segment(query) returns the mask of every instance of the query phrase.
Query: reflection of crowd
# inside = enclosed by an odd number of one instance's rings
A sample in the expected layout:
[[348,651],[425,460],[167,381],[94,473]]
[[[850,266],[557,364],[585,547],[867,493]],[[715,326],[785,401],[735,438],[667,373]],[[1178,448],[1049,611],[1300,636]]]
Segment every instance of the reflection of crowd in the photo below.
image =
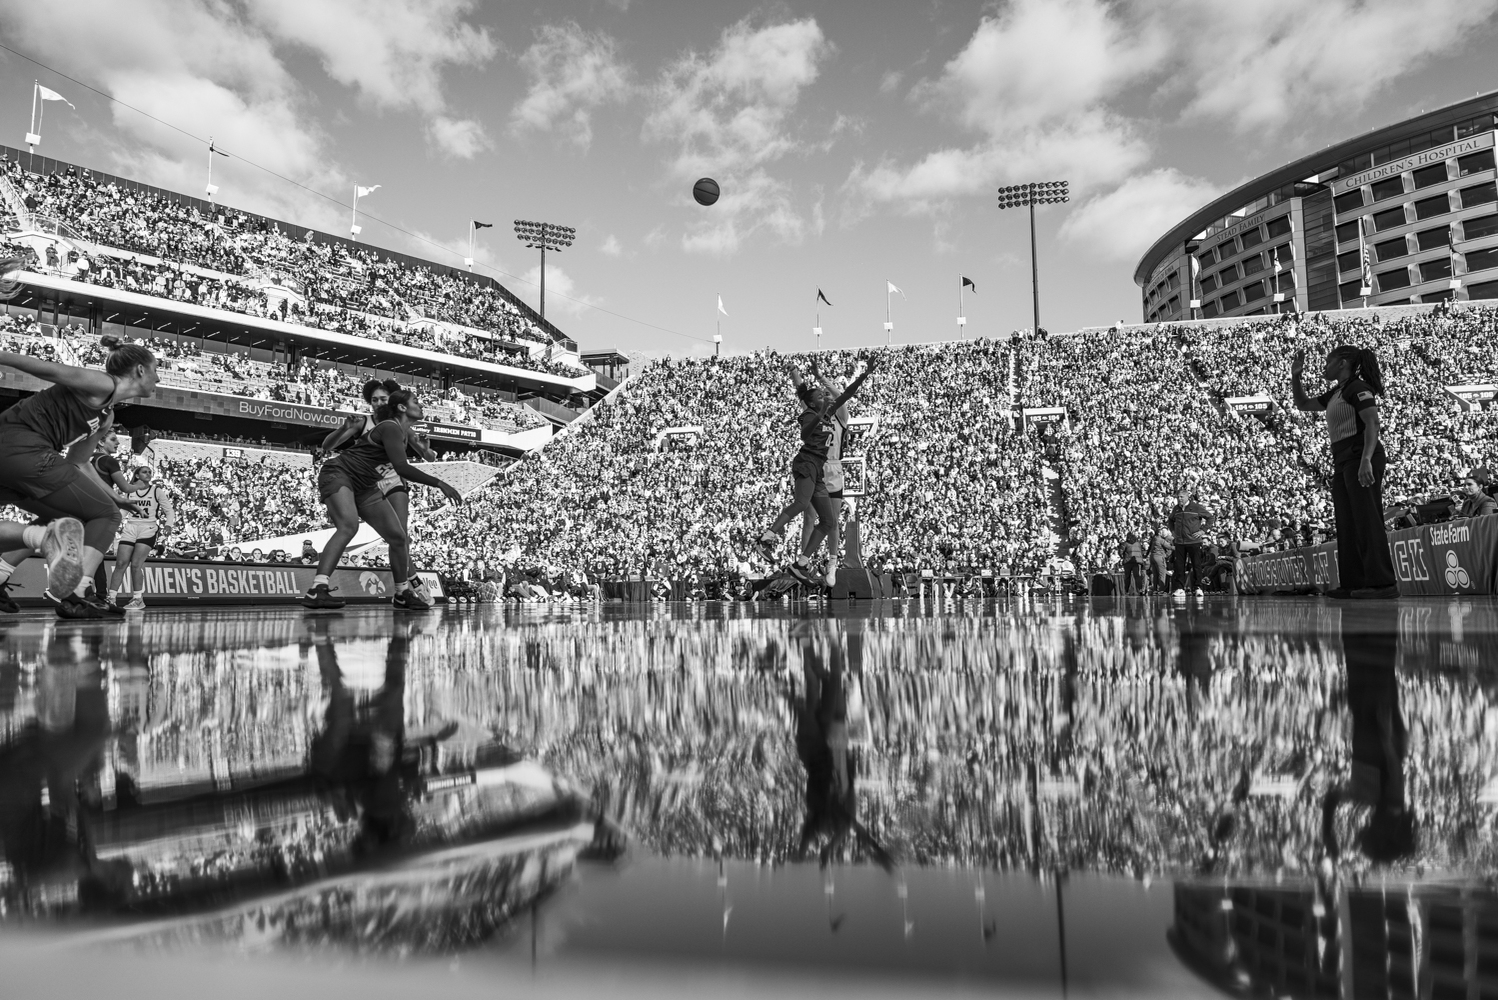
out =
[[[489,735],[588,790],[596,804],[655,851],[779,862],[821,848],[873,860],[885,849],[901,862],[1144,874],[1209,870],[1221,876],[1312,874],[1323,850],[1322,805],[1333,788],[1356,790],[1371,747],[1360,731],[1390,702],[1404,722],[1404,801],[1421,826],[1416,864],[1454,872],[1485,872],[1496,858],[1491,790],[1498,762],[1487,728],[1492,695],[1479,677],[1412,669],[1347,676],[1347,611],[1272,604],[1208,612],[1139,607],[1112,614],[1065,615],[1043,621],[908,617],[796,626],[760,615],[720,622],[670,616],[628,621],[511,614],[412,638],[405,696],[412,725]],[[245,628],[241,640],[269,669],[216,671],[198,636],[144,626],[149,649],[183,644],[150,670],[111,670],[110,705],[150,714],[128,766],[142,783],[179,781],[183,770],[223,781],[285,763],[303,767],[317,734],[318,676],[295,634],[223,620],[203,628]],[[1498,623],[1478,608],[1457,640],[1442,616],[1400,642],[1397,665],[1424,664],[1437,648],[1478,662]],[[47,682],[46,672],[11,659],[0,664],[0,690],[18,691],[0,713],[0,734],[14,732],[47,703],[27,689]],[[341,644],[343,664],[367,676],[383,662],[384,644],[363,635]],[[1335,819],[1342,842],[1352,845],[1364,818],[1344,808]]]
[[[3,164],[5,174],[35,214],[57,218],[86,239],[110,250],[81,257],[73,249],[65,258],[51,245],[43,257],[28,253],[35,265],[67,270],[82,280],[204,306],[246,313],[358,336],[367,336],[567,377],[584,374],[579,367],[550,360],[552,340],[506,292],[455,270],[407,265],[369,250],[313,240],[293,240],[272,223],[227,208],[216,217],[203,216],[194,205],[141,190],[100,183],[90,172],[72,167],[46,175],[28,172],[15,162]],[[533,355],[535,343],[547,348]]]

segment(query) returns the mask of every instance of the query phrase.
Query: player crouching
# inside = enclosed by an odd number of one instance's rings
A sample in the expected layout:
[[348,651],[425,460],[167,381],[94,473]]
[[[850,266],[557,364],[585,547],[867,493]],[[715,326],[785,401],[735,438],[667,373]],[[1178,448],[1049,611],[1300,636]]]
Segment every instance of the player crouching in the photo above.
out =
[[162,483],[153,481],[154,473],[150,466],[143,465],[136,470],[135,480],[145,484],[145,489],[132,499],[139,510],[139,515],[124,518],[110,582],[108,598],[111,605],[120,608],[119,597],[128,570],[133,587],[129,601],[122,606],[126,610],[140,610],[146,607],[144,599],[145,581],[144,564],[153,549],[163,543],[175,526],[175,514],[166,489]]

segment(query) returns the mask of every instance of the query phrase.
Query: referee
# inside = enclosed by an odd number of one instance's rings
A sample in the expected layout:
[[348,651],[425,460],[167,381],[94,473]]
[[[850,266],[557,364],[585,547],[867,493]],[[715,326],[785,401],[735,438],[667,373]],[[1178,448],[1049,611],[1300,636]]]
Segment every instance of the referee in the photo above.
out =
[[1323,379],[1336,385],[1317,396],[1309,396],[1302,385],[1305,351],[1297,351],[1291,365],[1291,386],[1297,410],[1324,411],[1332,449],[1334,469],[1331,490],[1336,526],[1339,587],[1327,593],[1328,597],[1368,599],[1397,597],[1398,591],[1384,527],[1382,485],[1387,459],[1380,437],[1380,418],[1375,396],[1385,394],[1378,362],[1374,351],[1344,344],[1333,349],[1326,358]]

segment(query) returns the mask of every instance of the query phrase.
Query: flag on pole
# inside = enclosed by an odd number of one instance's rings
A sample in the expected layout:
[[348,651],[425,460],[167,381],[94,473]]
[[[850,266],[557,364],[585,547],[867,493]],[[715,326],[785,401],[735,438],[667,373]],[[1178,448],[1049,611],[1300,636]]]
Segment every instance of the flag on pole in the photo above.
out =
[[827,304],[830,308],[832,305],[820,288],[818,288],[817,295],[817,299],[821,302]]
[[974,293],[976,293],[976,286],[973,281],[965,276],[960,276],[962,285],[963,288],[969,287],[973,289]]
[[1195,277],[1199,274],[1201,267],[1200,260],[1193,254],[1190,259],[1192,276]]
[[[1372,281],[1371,262],[1369,258],[1364,231],[1364,217],[1360,217],[1358,221],[1359,235],[1359,250],[1361,261],[1361,280],[1362,288],[1371,290],[1373,282]],[[1363,292],[1364,296],[1370,292]]]
[[472,224],[475,230],[486,228],[492,228],[494,224],[483,223],[473,219]]
[[382,186],[377,184],[370,186],[356,186],[356,193],[357,197],[364,197],[369,195]]
[[887,294],[898,293],[904,297],[905,293],[899,288],[887,279]]
[[211,154],[215,154],[226,157],[231,156],[228,153],[217,148],[215,140],[210,136],[209,151]]
[[76,107],[62,95],[48,88],[38,84],[37,89],[40,99],[44,101],[61,101],[76,111]]
[[724,306],[721,296],[719,294],[717,301],[717,306],[718,312],[725,316],[729,316]]
[[1454,224],[1449,224],[1447,234],[1447,243],[1449,251],[1452,253],[1458,252],[1457,247],[1457,241],[1455,235],[1455,228]]
[[1277,246],[1273,252],[1273,269],[1275,274],[1278,275],[1282,272],[1282,266],[1279,254],[1279,249]]

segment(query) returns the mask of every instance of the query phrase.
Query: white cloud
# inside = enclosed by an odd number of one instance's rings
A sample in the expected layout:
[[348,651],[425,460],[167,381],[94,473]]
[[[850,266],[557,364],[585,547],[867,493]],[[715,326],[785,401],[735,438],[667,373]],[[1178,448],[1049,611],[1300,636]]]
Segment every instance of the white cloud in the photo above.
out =
[[480,65],[493,57],[496,47],[485,28],[476,28],[464,21],[476,5],[472,0],[258,0],[245,6],[249,16],[275,38],[309,48],[321,58],[325,71],[337,82],[354,88],[381,107],[438,112],[446,108],[441,85],[443,72],[448,66]]
[[916,85],[911,98],[927,110],[945,113],[976,137],[970,145],[939,149],[908,165],[886,159],[872,167],[856,164],[843,188],[852,197],[844,217],[855,218],[881,203],[923,213],[947,205],[952,198],[983,193],[1002,183],[1040,178],[1063,177],[1081,192],[1118,182],[1148,159],[1149,149],[1132,122],[1106,106],[1119,89],[1146,76],[1158,59],[1162,44],[1156,31],[1125,21],[1117,8],[1100,0],[1017,0],[983,17],[966,46],[946,64],[939,78]]
[[492,142],[477,121],[466,119],[453,119],[438,114],[428,125],[428,136],[446,155],[469,160],[479,152],[492,147]]
[[682,182],[704,175],[718,179],[724,195],[683,237],[683,247],[693,252],[732,253],[750,234],[769,231],[788,241],[801,239],[807,224],[796,209],[789,184],[770,175],[768,166],[786,156],[810,148],[795,132],[791,118],[805,89],[818,78],[820,64],[832,50],[816,20],[810,18],[756,28],[746,19],[724,30],[717,47],[707,56],[689,52],[667,68],[651,92],[652,110],[645,124],[646,137],[676,146],[668,168]]
[[511,110],[511,131],[518,134],[527,130],[558,131],[583,149],[592,143],[592,114],[602,106],[627,100],[632,92],[629,69],[618,60],[614,40],[606,35],[585,33],[576,23],[545,26],[537,31],[537,39],[519,59],[531,82],[527,93]]
[[615,235],[609,234],[599,248],[602,253],[608,256],[615,257],[620,257],[623,253],[623,248],[621,243]]
[[[223,5],[172,0],[140,0],[127,6],[103,0],[72,0],[67,4],[0,5],[0,30],[46,62],[96,82],[120,100],[199,135],[213,135],[223,149],[249,157],[269,169],[321,190],[342,190],[348,181],[329,154],[325,137],[306,112],[302,92],[275,53],[271,41]],[[115,103],[110,110],[124,142],[100,141],[99,154],[122,174],[183,191],[202,190],[204,149],[198,142]],[[216,163],[215,180],[222,187],[221,197],[245,208],[336,230],[347,222],[340,208],[252,168],[236,157]]]
[[892,70],[887,72],[882,76],[879,89],[883,93],[891,93],[898,89],[903,80],[903,72]]
[[1163,233],[1194,211],[1222,193],[1227,188],[1203,179],[1186,176],[1174,168],[1162,168],[1131,177],[1111,192],[1093,197],[1079,205],[1060,227],[1059,236],[1101,258],[1133,262]]
[[1476,28],[1498,11],[1498,0],[1316,0],[1264,0],[1248,5],[1235,0],[1159,0],[1151,16],[1157,25],[1169,25],[1173,40],[1173,77],[1167,88],[1187,93],[1186,117],[1225,120],[1241,131],[1302,127],[1307,114],[1326,120],[1362,108],[1369,99],[1395,79],[1473,39]]
[[[576,316],[586,312],[590,306],[601,305],[604,300],[600,297],[585,294],[578,289],[574,279],[553,262],[546,267],[547,308],[549,316],[558,314]],[[523,274],[522,278],[527,284],[516,290],[525,292],[525,297],[534,306],[539,307],[540,287],[540,267],[538,263]]]

